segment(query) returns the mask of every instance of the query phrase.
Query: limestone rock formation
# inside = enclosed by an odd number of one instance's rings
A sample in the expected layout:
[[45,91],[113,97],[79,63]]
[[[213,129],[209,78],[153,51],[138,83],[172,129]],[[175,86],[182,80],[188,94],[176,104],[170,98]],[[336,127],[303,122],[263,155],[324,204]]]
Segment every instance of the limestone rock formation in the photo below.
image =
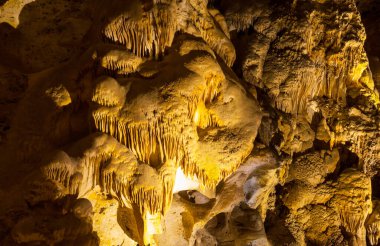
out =
[[0,4],[0,196],[0,245],[208,245],[378,245],[380,237],[380,97],[380,68],[377,29],[379,3],[374,0],[133,0],[122,1],[3,0]]

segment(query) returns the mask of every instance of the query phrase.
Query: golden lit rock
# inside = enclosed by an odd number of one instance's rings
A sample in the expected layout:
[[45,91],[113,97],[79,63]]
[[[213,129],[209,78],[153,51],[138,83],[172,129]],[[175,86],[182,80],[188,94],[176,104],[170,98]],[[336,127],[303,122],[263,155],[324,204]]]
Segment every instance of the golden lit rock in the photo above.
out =
[[219,0],[136,0],[120,1],[5,0],[0,3],[0,148],[0,245],[163,245],[168,246],[203,245],[378,245],[380,236],[379,220],[380,146],[379,54],[377,31],[379,4],[372,0],[321,0],[317,1]]

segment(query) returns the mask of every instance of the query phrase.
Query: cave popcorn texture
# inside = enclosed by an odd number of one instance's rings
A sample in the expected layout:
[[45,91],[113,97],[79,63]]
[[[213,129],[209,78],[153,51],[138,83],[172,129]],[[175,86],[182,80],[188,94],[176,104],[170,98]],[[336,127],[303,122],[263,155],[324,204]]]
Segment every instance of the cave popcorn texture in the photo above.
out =
[[380,237],[378,215],[380,151],[379,84],[375,58],[367,58],[366,38],[366,31],[360,11],[365,1],[343,0],[303,1],[238,0],[234,1],[180,0],[79,1],[74,3],[61,1],[39,0],[33,1],[9,0],[0,6],[0,34],[2,38],[0,52],[5,58],[0,64],[1,108],[0,123],[5,122],[0,135],[1,187],[0,244],[127,245],[377,245]]

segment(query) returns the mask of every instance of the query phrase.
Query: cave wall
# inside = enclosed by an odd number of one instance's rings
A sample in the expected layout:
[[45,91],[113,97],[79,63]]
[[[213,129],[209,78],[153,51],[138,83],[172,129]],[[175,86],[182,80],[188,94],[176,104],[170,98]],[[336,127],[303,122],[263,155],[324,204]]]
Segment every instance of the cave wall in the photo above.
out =
[[0,208],[0,245],[297,245],[378,245],[380,236],[380,188],[380,98],[380,49],[377,29],[379,4],[374,0],[184,0],[72,1],[50,0],[0,0]]

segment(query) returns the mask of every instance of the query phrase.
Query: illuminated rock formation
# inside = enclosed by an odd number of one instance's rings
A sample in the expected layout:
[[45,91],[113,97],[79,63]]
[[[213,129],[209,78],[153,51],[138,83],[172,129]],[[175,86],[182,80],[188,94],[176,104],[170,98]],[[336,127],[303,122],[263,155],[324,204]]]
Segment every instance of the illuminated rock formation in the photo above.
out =
[[379,201],[377,200],[373,200],[373,210],[371,214],[371,215],[368,216],[366,221],[365,224],[366,228],[367,236],[369,240],[370,245],[377,245],[380,237],[380,233],[379,228],[380,230],[379,217]]
[[[173,47],[173,52],[178,49],[179,53],[169,54],[164,64],[160,61],[149,61],[147,65],[142,62],[137,68],[144,65],[144,71],[150,74],[149,70],[160,66],[160,71],[152,78],[114,78],[107,76],[100,76],[93,81],[90,113],[93,118],[95,130],[111,135],[92,135],[76,143],[65,152],[57,151],[47,163],[43,164],[43,172],[46,177],[64,186],[67,194],[82,196],[99,185],[103,191],[119,200],[122,207],[138,207],[144,222],[144,244],[152,243],[151,235],[161,233],[161,217],[170,207],[176,174],[180,169],[187,176],[193,177],[198,181],[200,191],[213,190],[218,182],[224,179],[234,171],[251,151],[261,117],[260,110],[253,98],[249,98],[233,78],[227,77],[216,61],[211,50],[207,51],[199,50],[203,46],[201,42],[184,37]],[[63,107],[71,103],[70,96],[62,84],[47,91],[46,95],[52,99],[58,107]],[[226,117],[226,113],[237,115],[233,118]],[[169,73],[174,67],[177,73]],[[119,63],[126,57],[120,56]],[[141,87],[144,83],[150,86]],[[111,53],[107,51],[105,58]],[[246,113],[252,117],[245,117]],[[145,105],[143,110],[140,105]]]
[[380,236],[379,220],[380,148],[379,49],[376,40],[376,5],[373,0],[234,0],[134,0],[122,1],[0,0],[0,89],[0,210],[0,245],[239,245],[378,245]]

